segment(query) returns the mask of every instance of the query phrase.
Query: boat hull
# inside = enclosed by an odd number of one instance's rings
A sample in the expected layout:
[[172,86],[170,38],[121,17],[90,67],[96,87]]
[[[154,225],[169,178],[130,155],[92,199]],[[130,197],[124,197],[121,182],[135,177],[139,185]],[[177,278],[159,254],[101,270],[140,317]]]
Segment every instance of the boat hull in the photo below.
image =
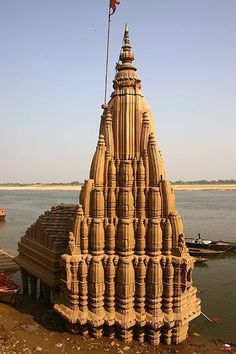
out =
[[223,253],[224,253],[224,251],[216,250],[203,249],[197,248],[189,248],[189,254],[194,257],[198,257],[201,256],[205,257],[212,256],[217,256]]
[[204,264],[209,260],[206,258],[204,258],[200,256],[196,257],[194,257],[195,259],[195,264]]
[[20,297],[20,286],[13,281],[12,279],[5,275],[0,273],[0,301],[3,302],[7,303],[11,305],[12,305],[18,302]]
[[236,243],[227,242],[223,241],[211,241],[211,243],[207,244],[202,243],[198,242],[194,242],[194,239],[187,239],[186,242],[187,247],[190,248],[202,249],[220,251],[232,251],[236,250]]
[[5,210],[0,208],[0,222],[3,221],[5,221],[6,214]]

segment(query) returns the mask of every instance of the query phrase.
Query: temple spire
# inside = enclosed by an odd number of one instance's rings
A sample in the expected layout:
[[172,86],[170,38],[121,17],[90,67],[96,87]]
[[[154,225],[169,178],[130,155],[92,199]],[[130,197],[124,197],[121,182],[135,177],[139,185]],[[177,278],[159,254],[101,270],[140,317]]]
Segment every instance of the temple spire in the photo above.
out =
[[124,92],[119,92],[128,87],[131,89],[135,90],[135,92],[141,94],[140,90],[141,88],[141,80],[139,79],[136,67],[132,63],[134,59],[134,54],[131,47],[128,27],[126,23],[123,39],[122,49],[119,56],[119,62],[116,67],[116,74],[115,78],[113,82],[113,87],[115,90],[112,95],[119,93],[124,94]]
[[134,59],[134,54],[131,50],[130,40],[128,26],[126,22],[125,29],[123,39],[122,51],[121,51],[119,59],[122,63],[123,64],[132,64],[132,63]]

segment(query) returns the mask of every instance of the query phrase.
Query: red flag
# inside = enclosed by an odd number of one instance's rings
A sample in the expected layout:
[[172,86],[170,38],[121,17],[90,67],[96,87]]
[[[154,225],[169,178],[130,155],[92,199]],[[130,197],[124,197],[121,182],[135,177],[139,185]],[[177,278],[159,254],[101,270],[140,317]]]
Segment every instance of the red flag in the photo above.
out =
[[110,15],[113,15],[114,14],[116,10],[116,6],[120,4],[120,1],[118,0],[110,0],[110,8],[111,12]]

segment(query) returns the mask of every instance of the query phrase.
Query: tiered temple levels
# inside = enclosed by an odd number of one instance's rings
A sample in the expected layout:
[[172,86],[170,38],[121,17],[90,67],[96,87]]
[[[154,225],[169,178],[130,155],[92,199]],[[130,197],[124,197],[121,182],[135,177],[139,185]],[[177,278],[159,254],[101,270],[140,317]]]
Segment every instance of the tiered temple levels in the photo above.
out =
[[[91,165],[90,178],[85,182],[81,192],[79,206],[60,206],[45,213],[28,230],[19,245],[19,255],[17,260],[22,269],[25,293],[28,293],[28,277],[30,281],[31,295],[36,296],[37,279],[40,279],[43,297],[47,300],[52,294],[55,310],[66,319],[68,327],[75,332],[99,337],[105,334],[111,336],[115,334],[122,340],[129,341],[135,338],[142,342],[146,340],[156,345],[161,341],[167,344],[181,342],[186,338],[189,322],[200,314],[200,301],[196,296],[197,290],[192,285],[192,273],[194,262],[186,247],[181,218],[175,208],[175,196],[165,172],[161,155],[157,147],[152,114],[141,92],[141,82],[133,65],[134,55],[131,49],[128,31],[126,26],[123,45],[113,85],[114,89],[108,104],[103,106],[98,143]],[[59,279],[62,286],[58,292]]]
[[76,218],[74,230],[70,234],[67,252],[62,256],[62,275],[60,300],[54,306],[55,310],[66,319],[69,327],[81,333],[89,332],[98,338],[104,332],[110,335],[116,334],[120,339],[128,341],[136,337],[141,343],[145,339],[154,344],[159,344],[160,339],[167,344],[180,342],[186,338],[189,321],[198,316],[200,312],[200,302],[196,295],[196,289],[192,285],[193,258],[189,256],[185,243],[181,218],[175,208],[175,199],[173,190],[166,176],[160,152],[157,148],[152,114],[141,92],[141,82],[133,63],[134,55],[131,49],[128,31],[126,26],[122,50],[113,86],[114,90],[108,104],[103,106],[104,110],[101,120],[98,144],[92,161],[89,180],[85,181],[80,197],[80,209]]
[[[36,220],[26,231],[19,244],[19,254],[15,259],[20,266],[21,270],[23,285],[23,294],[28,295],[29,294],[35,298],[38,292],[41,299],[44,299],[46,303],[51,301],[51,295],[57,292],[60,287],[61,271],[61,263],[60,265],[61,255],[65,252],[68,242],[68,233],[73,230],[76,214],[79,208],[75,205],[64,205],[62,204],[47,211]],[[37,291],[38,286],[40,290]]]

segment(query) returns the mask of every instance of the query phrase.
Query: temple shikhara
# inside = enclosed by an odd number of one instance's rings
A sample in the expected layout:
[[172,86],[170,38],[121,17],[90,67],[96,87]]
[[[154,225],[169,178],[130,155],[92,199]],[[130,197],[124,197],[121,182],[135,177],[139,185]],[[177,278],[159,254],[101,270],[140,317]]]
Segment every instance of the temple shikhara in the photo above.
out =
[[145,340],[156,345],[160,343],[179,343],[186,338],[189,322],[200,314],[200,301],[196,296],[197,290],[192,284],[192,272],[195,260],[190,256],[186,247],[182,221],[175,207],[175,195],[166,174],[161,154],[157,147],[152,113],[141,92],[141,82],[133,62],[134,54],[131,49],[128,29],[126,25],[122,49],[113,84],[113,90],[110,101],[103,106],[98,142],[91,165],[89,180],[85,181],[81,192],[79,205],[59,205],[41,215],[20,240],[17,261],[21,267],[24,292],[53,302],[55,311],[64,318],[69,329],[75,333],[85,334],[89,333],[95,337],[116,335],[120,339],[126,341],[136,339],[141,342]]

